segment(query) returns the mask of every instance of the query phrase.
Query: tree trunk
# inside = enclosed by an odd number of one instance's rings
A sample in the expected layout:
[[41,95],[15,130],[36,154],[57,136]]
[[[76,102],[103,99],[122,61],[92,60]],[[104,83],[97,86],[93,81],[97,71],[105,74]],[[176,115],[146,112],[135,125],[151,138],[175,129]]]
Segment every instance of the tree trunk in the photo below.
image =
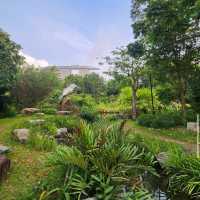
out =
[[153,88],[152,79],[151,72],[149,76],[150,81],[150,85],[151,95],[151,99],[152,109],[152,113],[155,114],[154,101],[153,92]]
[[137,117],[137,94],[136,96],[137,88],[136,83],[132,85],[132,119],[134,119],[134,121]]
[[180,89],[181,87],[180,92],[180,98],[182,110],[183,118],[184,118],[184,122],[186,122],[186,83],[184,79],[182,78],[180,82]]

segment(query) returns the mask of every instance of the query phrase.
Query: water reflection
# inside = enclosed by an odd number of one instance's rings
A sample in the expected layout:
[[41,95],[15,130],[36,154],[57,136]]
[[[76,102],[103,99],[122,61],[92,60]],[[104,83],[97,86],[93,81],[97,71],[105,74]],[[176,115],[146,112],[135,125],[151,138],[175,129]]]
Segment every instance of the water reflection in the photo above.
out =
[[147,188],[153,195],[155,200],[189,200],[189,198],[184,195],[181,194],[175,197],[170,196],[170,194],[168,190],[168,177],[164,176],[160,177],[160,178],[147,174],[146,173],[143,177],[143,181],[145,188]]

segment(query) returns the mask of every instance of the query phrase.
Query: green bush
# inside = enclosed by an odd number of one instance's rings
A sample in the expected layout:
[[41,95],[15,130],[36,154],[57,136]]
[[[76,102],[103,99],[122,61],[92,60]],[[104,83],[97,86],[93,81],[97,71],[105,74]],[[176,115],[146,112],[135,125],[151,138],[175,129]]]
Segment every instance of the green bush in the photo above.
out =
[[70,98],[73,104],[74,104],[78,107],[86,106],[90,107],[91,105],[92,107],[96,105],[95,99],[90,95],[88,94],[77,94],[79,95],[73,94],[75,95],[71,95]]
[[155,116],[152,114],[141,114],[138,118],[137,120],[138,124],[139,124],[146,127],[151,127],[152,126],[152,122],[153,122]]
[[190,109],[186,111],[186,117],[187,121],[191,121],[189,122],[193,121],[196,121],[196,113],[192,110]]
[[45,114],[49,115],[53,115],[56,114],[57,110],[55,108],[45,107],[47,108],[42,108],[41,111],[42,112]]
[[161,112],[163,113],[158,113],[154,115],[152,114],[141,114],[138,118],[137,120],[138,124],[139,124],[146,127],[157,128],[170,128],[183,125],[184,123],[183,118],[180,112]]
[[45,123],[39,126],[40,132],[41,132],[47,135],[55,135],[57,131],[57,128],[55,124],[48,121],[45,121]]
[[172,116],[168,113],[162,113],[155,115],[155,116],[152,122],[151,127],[154,128],[169,128],[174,127],[176,126],[175,121]]
[[97,120],[98,119],[98,115],[97,111],[93,108],[92,107],[88,107],[84,106],[83,108],[82,106],[80,113],[80,117],[88,122],[93,122]]
[[8,106],[10,105],[6,105],[4,109],[3,113],[0,113],[0,117],[14,117],[18,114],[17,113],[15,106],[12,105]]

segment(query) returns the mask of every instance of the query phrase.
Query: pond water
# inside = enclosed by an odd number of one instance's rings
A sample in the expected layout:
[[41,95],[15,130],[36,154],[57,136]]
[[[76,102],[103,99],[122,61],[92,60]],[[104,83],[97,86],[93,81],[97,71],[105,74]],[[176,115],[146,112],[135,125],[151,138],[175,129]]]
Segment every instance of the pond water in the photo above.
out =
[[151,176],[147,174],[146,173],[143,177],[144,185],[146,189],[150,191],[153,195],[155,200],[181,200],[190,200],[189,198],[182,194],[175,196],[170,195],[169,191],[168,190],[168,177],[164,176],[160,177],[161,178]]

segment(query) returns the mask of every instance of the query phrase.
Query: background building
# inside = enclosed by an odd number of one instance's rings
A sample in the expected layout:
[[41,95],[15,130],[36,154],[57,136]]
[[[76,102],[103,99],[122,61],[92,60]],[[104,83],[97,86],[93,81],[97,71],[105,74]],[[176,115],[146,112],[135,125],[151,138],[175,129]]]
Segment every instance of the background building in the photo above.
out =
[[59,78],[63,79],[67,76],[71,75],[71,74],[75,75],[79,75],[83,76],[87,74],[93,73],[97,73],[99,69],[99,68],[94,67],[90,66],[73,65],[71,66],[53,66],[52,68],[56,70],[58,74]]

